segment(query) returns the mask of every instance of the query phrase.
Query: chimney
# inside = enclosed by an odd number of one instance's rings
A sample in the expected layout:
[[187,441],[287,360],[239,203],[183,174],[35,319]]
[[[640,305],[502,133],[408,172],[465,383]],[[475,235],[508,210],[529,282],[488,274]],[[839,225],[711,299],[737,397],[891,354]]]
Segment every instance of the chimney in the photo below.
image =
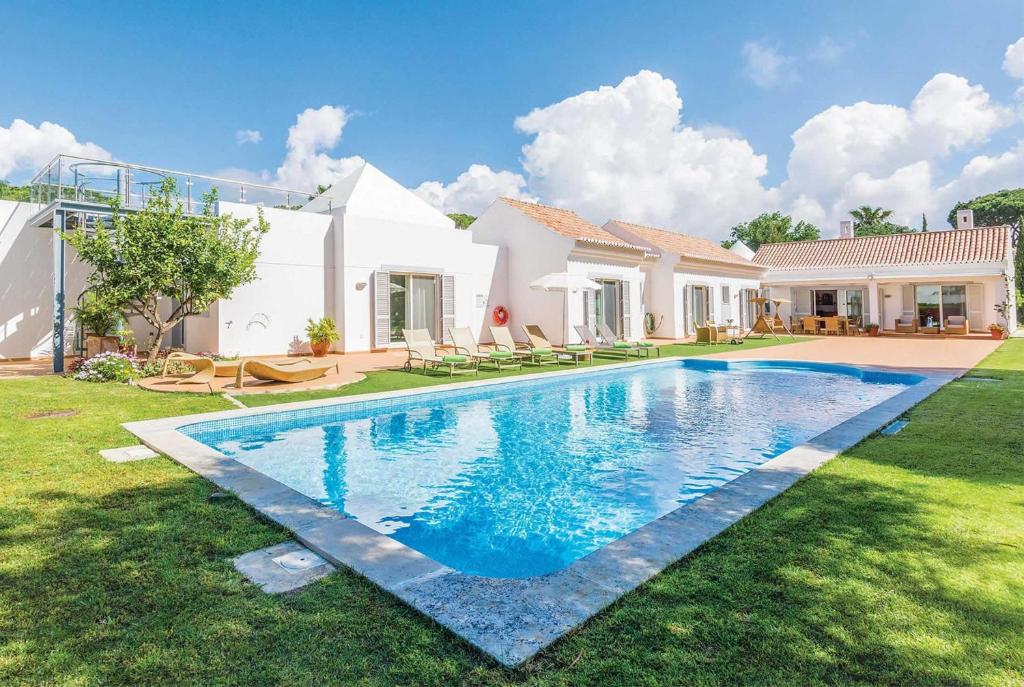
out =
[[974,229],[974,223],[973,210],[968,208],[967,208],[957,210],[956,217],[956,228],[959,230],[970,229]]
[[853,238],[854,234],[853,221],[851,220],[841,220],[840,225],[839,238]]

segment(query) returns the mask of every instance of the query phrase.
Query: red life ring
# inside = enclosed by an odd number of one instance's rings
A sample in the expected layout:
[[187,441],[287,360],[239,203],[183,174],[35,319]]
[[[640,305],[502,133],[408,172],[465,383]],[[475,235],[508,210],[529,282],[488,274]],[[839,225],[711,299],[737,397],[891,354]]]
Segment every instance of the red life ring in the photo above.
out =
[[493,322],[497,325],[502,326],[508,322],[510,315],[508,309],[501,305],[495,307],[492,313]]

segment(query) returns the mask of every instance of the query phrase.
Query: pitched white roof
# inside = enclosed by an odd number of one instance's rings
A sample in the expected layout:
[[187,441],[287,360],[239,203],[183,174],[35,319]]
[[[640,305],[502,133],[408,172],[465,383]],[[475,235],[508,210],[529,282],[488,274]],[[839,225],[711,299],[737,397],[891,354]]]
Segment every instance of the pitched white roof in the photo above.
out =
[[301,210],[322,213],[330,212],[389,220],[399,222],[445,228],[454,228],[453,221],[414,193],[367,162],[356,171],[337,182],[329,189],[306,204]]

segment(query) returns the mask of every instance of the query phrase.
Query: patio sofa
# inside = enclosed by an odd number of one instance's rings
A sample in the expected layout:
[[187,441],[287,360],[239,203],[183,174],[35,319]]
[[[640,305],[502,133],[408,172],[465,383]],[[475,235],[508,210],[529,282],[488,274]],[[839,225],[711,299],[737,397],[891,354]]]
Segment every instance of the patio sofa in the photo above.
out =
[[917,319],[912,315],[902,315],[896,320],[895,329],[897,333],[917,333]]
[[949,334],[966,335],[970,332],[969,322],[965,316],[948,316],[945,320],[945,331]]

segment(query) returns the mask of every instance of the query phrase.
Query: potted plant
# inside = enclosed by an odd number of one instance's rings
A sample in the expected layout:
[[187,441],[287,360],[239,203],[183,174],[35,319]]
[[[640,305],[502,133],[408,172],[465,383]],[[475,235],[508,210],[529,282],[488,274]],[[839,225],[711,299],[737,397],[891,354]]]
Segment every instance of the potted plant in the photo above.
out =
[[334,320],[329,317],[324,317],[317,321],[310,318],[306,328],[306,333],[310,342],[310,346],[315,357],[322,357],[326,355],[330,348],[332,343],[340,339]]
[[880,328],[879,324],[875,323],[870,323],[865,327],[865,331],[871,336],[875,337],[880,336]]
[[116,333],[122,317],[119,309],[112,307],[104,301],[91,293],[87,293],[78,306],[72,309],[73,316],[82,328],[85,337],[86,357],[91,358],[99,353],[118,352],[120,344],[120,340]]
[[1003,326],[995,323],[994,323],[989,326],[990,335],[995,339],[1000,340],[1004,338],[1006,330]]

